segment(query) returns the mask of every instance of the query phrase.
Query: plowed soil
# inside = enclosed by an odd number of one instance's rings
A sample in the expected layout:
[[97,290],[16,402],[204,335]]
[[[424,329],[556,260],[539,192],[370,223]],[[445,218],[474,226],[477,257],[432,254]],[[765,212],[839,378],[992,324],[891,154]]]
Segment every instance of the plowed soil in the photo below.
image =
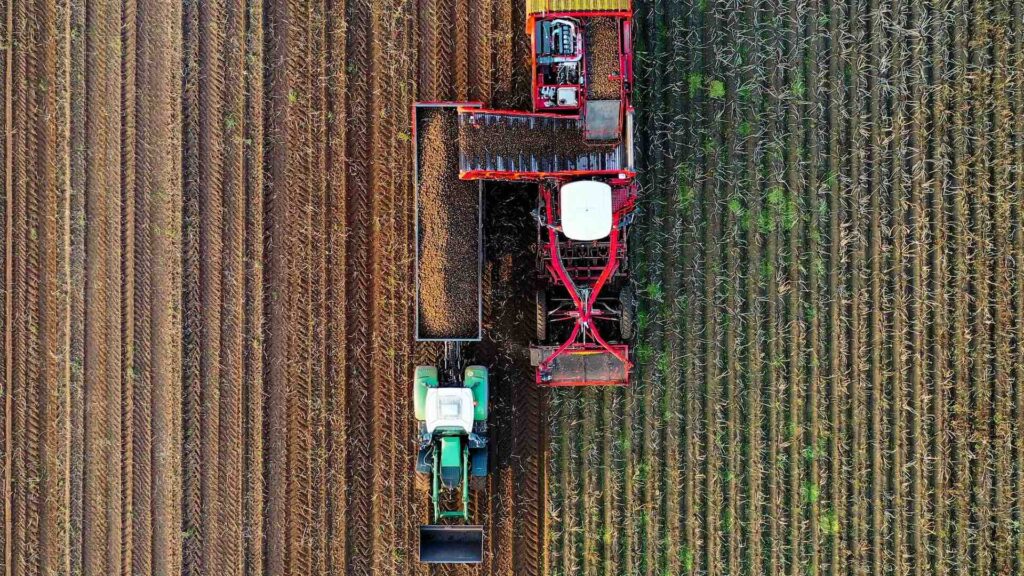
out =
[[[415,488],[410,382],[413,364],[437,362],[436,349],[413,346],[413,183],[410,109],[414,100],[459,99],[522,106],[527,71],[523,5],[485,0],[302,2],[250,0],[163,2],[0,1],[0,328],[0,574],[418,575],[437,572],[416,563],[417,526],[428,517],[427,495]],[[541,568],[544,470],[543,397],[530,389],[520,349],[489,342],[473,354],[502,377],[493,394],[497,412],[523,415],[521,427],[508,416],[493,423],[494,473],[474,502],[474,520],[487,525],[488,561],[473,573],[537,574]],[[487,294],[488,308],[509,324],[518,312]],[[498,284],[496,265],[489,262],[484,284]]]
[[637,99],[641,215],[630,236],[633,277],[639,298],[636,383],[630,390],[557,392],[551,396],[549,573],[566,575],[757,574],[1024,574],[1024,534],[1016,527],[1024,502],[1024,369],[1023,171],[1024,3],[904,0],[691,2],[665,1],[636,3]]

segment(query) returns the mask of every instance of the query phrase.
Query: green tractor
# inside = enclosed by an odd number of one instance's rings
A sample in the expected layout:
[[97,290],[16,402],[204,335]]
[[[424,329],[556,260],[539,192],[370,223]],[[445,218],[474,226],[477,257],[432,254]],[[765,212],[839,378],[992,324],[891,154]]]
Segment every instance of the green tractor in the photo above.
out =
[[427,563],[480,563],[483,556],[483,526],[469,525],[470,479],[487,477],[488,469],[487,420],[488,416],[488,372],[484,366],[466,366],[460,381],[457,371],[441,380],[435,366],[416,367],[414,382],[414,413],[419,427],[416,472],[429,477],[432,503],[432,524],[420,527],[420,561]]

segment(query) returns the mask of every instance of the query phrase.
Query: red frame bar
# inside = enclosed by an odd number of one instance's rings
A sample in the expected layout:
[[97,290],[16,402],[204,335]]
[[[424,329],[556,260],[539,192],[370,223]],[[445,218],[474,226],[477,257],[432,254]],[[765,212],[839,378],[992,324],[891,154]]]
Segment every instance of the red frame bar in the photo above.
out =
[[582,171],[578,170],[558,172],[523,172],[476,170],[460,172],[460,178],[464,180],[477,180],[528,181],[557,180],[567,180],[576,177],[595,177],[625,175],[627,180],[636,177],[635,171],[612,170],[594,171]]
[[[575,322],[569,338],[537,365],[536,380],[538,384],[547,385],[542,379],[542,374],[556,358],[564,354],[603,351],[611,354],[623,364],[627,380],[622,385],[628,385],[628,374],[632,365],[628,357],[628,345],[612,346],[601,335],[593,321],[593,307],[603,287],[618,267],[619,227],[621,216],[632,209],[633,203],[628,201],[620,209],[613,213],[612,227],[609,237],[609,259],[597,281],[593,285],[587,301],[583,302],[574,282],[566,270],[558,253],[558,232],[554,226],[554,211],[551,190],[548,186],[541,185],[540,189],[545,204],[546,220],[548,224],[548,241],[546,247],[551,254],[549,268],[560,284],[566,288],[575,307]],[[579,337],[583,334],[589,334],[598,346],[579,342]],[[561,383],[560,386],[581,385],[600,385],[600,382],[586,382],[577,384]],[[568,351],[575,346],[573,352]]]

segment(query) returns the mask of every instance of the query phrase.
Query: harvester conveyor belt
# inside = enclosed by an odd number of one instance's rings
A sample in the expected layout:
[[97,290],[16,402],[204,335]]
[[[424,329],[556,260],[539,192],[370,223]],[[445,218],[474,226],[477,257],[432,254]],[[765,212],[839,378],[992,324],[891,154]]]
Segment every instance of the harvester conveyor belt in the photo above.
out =
[[460,156],[459,161],[460,173],[464,179],[520,179],[531,176],[584,171],[590,172],[603,171],[611,172],[629,169],[626,151],[622,141],[607,143],[592,143],[585,140],[583,121],[576,116],[533,115],[481,110],[460,110],[459,117]]

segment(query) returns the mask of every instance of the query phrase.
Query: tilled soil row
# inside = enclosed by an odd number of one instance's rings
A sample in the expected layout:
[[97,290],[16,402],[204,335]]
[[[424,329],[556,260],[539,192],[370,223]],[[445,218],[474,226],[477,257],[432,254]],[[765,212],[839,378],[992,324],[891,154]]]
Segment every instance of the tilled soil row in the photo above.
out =
[[422,337],[463,339],[476,337],[479,329],[479,234],[480,194],[478,182],[459,180],[458,155],[458,121],[454,109],[421,109],[419,124],[419,183],[418,194],[419,242],[419,330]]

